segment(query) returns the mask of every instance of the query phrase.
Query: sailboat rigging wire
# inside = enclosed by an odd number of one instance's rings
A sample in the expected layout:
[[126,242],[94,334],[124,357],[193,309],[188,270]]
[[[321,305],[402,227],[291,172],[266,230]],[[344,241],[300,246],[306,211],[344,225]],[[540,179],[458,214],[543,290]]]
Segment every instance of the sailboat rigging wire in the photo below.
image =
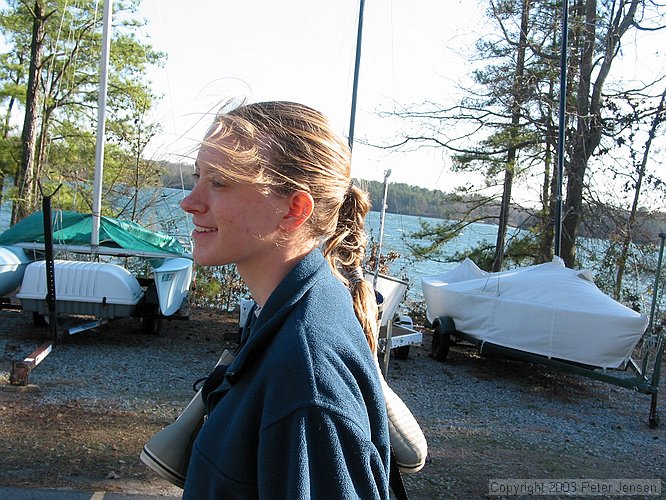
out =
[[[164,68],[166,77],[170,114],[170,119],[174,134],[177,134],[177,129],[173,101],[173,93],[171,89],[170,76],[168,67],[169,65],[165,63]],[[158,21],[160,29],[164,30],[164,24],[162,15],[162,11],[160,7],[160,2],[157,0],[155,0],[154,4],[156,7],[158,16]],[[181,174],[181,181],[182,179],[182,172]]]
[[[57,49],[64,20],[65,12],[68,4],[66,3],[62,13],[55,40],[52,40],[50,46],[51,52],[51,56],[48,62],[48,72],[47,70],[48,81],[44,83],[45,94],[53,85],[55,62],[57,54]],[[46,145],[42,144],[42,150],[46,152],[43,156],[44,164],[48,164],[48,160],[50,155],[50,150],[51,142],[47,140],[47,136],[44,132],[44,123],[43,118],[46,114],[46,110],[48,105],[48,99],[43,98],[41,104],[42,114],[41,129],[39,133],[42,137],[42,142],[46,140]]]
[[[61,34],[63,29],[64,19],[69,4],[70,3],[66,1],[64,5],[60,21],[58,28],[56,32],[56,38],[52,42],[51,46],[52,56],[49,62],[49,68],[48,74],[50,82],[45,86],[48,90],[53,85],[55,68],[55,64],[57,57],[57,52]],[[43,110],[45,110],[47,106],[47,100],[43,99]],[[71,24],[70,26],[70,37],[71,35]],[[59,85],[59,80],[55,85]]]
[[[184,216],[186,233],[187,242],[190,252],[193,252],[192,229],[190,222],[191,220],[186,212],[185,218]],[[187,196],[184,184],[184,179],[182,169],[182,163],[179,166],[179,171],[181,186],[181,195],[183,200]]]
[[394,17],[393,1],[391,1],[389,6],[390,18],[391,47],[391,74],[392,96],[392,104],[393,110],[392,109],[393,124],[395,128],[397,118],[396,109],[396,79],[395,50],[395,46]]

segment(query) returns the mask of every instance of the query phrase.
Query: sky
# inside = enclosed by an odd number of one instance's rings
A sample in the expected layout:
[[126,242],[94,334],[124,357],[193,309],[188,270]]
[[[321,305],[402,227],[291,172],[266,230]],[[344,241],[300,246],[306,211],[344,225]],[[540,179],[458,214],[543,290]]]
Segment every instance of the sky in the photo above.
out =
[[[165,95],[154,116],[166,131],[152,146],[155,156],[177,162],[183,153],[191,151],[196,141],[201,139],[210,120],[208,113],[226,97],[243,96],[254,100],[293,100],[309,105],[327,114],[338,131],[347,138],[349,128],[359,4],[359,0],[289,0],[273,1],[143,0],[140,13],[149,21],[144,33],[149,43],[168,54],[166,68],[152,70],[149,74],[157,93]],[[426,98],[451,101],[459,91],[456,86],[470,70],[466,57],[484,15],[475,0],[418,0],[394,2],[369,0],[365,3],[362,46],[352,167],[353,177],[382,181],[386,169],[391,169],[390,181],[449,191],[452,187],[445,173],[450,161],[434,151],[400,154],[362,145],[365,140],[381,142],[381,138],[395,135],[401,124],[394,119],[377,117],[377,110],[393,110],[398,102],[402,105],[421,101]]]
[[[354,66],[360,0],[142,0],[138,14],[148,22],[138,35],[168,56],[165,67],[148,69],[154,92],[162,97],[150,118],[161,125],[164,132],[152,140],[147,152],[156,160],[193,163],[193,154],[219,104],[230,97],[243,97],[252,100],[291,100],[305,103],[327,114],[338,132],[348,137]],[[475,41],[491,30],[484,14],[486,0],[366,0],[365,5],[352,172],[353,177],[381,181],[390,168],[390,182],[400,182],[448,192],[468,181],[481,182],[481,175],[466,177],[451,172],[451,158],[440,149],[424,149],[400,154],[364,144],[389,143],[405,126],[399,119],[379,116],[378,111],[390,111],[427,100],[446,106],[458,102],[469,85]],[[624,78],[650,80],[666,74],[662,49],[666,44],[665,33],[643,33],[637,42],[626,39],[621,61],[614,62],[613,69]],[[523,186],[514,186],[513,195],[518,202],[531,203],[538,201],[538,182],[529,179]]]

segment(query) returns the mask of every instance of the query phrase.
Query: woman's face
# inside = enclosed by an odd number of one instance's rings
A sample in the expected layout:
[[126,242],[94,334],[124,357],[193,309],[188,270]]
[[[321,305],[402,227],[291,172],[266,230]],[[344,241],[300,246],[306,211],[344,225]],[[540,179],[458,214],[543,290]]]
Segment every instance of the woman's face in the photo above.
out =
[[209,144],[204,144],[198,154],[196,164],[197,181],[191,192],[181,203],[181,208],[192,215],[195,228],[193,232],[194,246],[193,257],[198,264],[216,266],[235,263],[241,273],[244,266],[269,266],[271,250],[280,244],[280,224],[288,210],[288,202],[274,195],[261,193],[255,186],[222,180],[215,173],[214,166],[224,172],[225,165],[228,165],[229,159]]

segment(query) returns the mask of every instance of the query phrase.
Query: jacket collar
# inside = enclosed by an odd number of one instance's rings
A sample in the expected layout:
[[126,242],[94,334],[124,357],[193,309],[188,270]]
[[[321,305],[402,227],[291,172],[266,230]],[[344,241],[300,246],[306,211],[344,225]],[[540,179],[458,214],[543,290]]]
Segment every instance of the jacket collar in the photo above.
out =
[[249,360],[256,359],[259,352],[266,348],[288,316],[296,303],[309,291],[316,282],[330,272],[328,262],[318,248],[308,254],[292,269],[271,294],[257,318],[254,314],[256,306],[250,312],[250,317],[244,329],[240,344],[235,361],[229,367],[226,377],[232,385],[238,378]]

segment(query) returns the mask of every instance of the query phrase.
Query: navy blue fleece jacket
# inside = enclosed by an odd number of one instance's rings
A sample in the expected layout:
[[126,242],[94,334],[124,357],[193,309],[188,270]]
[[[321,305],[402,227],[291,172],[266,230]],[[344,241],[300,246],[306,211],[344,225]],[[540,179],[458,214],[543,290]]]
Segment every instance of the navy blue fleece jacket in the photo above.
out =
[[350,293],[332,273],[320,250],[315,250],[303,259],[276,288],[250,328],[245,341],[234,362],[228,367],[223,383],[207,397],[210,413],[194,445],[184,490],[184,499],[329,499],[384,499],[389,497],[388,487],[390,446],[385,404],[377,370],[362,330],[354,314]]

